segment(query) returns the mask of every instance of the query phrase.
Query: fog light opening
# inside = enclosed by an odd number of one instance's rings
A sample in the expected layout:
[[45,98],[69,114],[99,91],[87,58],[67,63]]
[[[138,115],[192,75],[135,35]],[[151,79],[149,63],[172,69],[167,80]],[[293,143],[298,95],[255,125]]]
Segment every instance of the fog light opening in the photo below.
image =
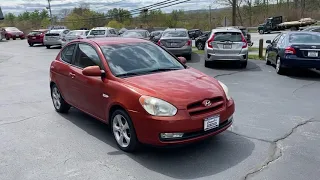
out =
[[183,136],[184,133],[161,133],[160,136],[162,139],[172,139],[184,137]]

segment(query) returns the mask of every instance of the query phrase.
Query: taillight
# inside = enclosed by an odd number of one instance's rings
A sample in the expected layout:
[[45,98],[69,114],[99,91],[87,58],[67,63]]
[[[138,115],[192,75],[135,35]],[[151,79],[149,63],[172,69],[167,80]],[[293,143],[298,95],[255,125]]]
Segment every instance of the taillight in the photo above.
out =
[[157,42],[157,45],[161,46],[162,44],[160,40]]
[[244,34],[241,34],[242,40],[243,43],[242,48],[247,48],[248,44],[246,38],[242,35]]
[[285,50],[285,54],[296,54],[296,50],[292,47],[286,47]]
[[213,48],[212,44],[211,44],[214,40],[214,35],[212,35],[212,37],[208,40],[207,44],[208,42],[208,47],[211,48]]
[[188,40],[186,44],[187,46],[191,46],[192,42],[191,40]]

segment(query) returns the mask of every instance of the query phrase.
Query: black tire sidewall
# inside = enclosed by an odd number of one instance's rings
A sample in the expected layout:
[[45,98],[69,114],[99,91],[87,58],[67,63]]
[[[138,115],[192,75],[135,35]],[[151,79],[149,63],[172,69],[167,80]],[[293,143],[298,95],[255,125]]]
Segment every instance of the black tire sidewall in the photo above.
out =
[[[112,114],[110,123],[109,123],[112,135],[118,147],[122,150],[127,152],[131,152],[136,151],[139,143],[136,134],[134,126],[130,117],[128,114],[128,113],[121,109],[116,109]],[[113,129],[113,125],[114,117],[119,114],[125,118],[128,124],[131,137],[130,136],[130,141],[129,146],[125,147],[125,148],[120,146],[117,141],[114,134]]]
[[[51,87],[50,94],[51,92],[51,97],[53,105],[56,111],[60,113],[67,113],[69,110],[71,106],[64,100],[60,91],[58,87],[54,84]],[[58,110],[54,104],[53,99],[53,94],[52,96],[53,90],[55,87],[58,91],[60,95],[60,107]]]

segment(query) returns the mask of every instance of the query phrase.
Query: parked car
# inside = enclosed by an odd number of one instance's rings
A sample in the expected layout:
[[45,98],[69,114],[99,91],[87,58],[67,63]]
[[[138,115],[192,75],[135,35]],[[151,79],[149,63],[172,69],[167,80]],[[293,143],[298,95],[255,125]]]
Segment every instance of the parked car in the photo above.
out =
[[222,61],[236,62],[240,64],[242,68],[246,68],[248,59],[248,45],[246,40],[244,36],[241,31],[241,30],[233,28],[223,28],[219,29],[213,29],[209,38],[206,43],[205,48],[205,67],[209,67],[212,63]]
[[305,31],[316,32],[320,32],[320,26],[311,26],[304,28],[300,28],[300,31]]
[[196,38],[202,35],[203,34],[201,30],[199,29],[190,29],[192,30],[188,30],[189,37],[194,40]]
[[189,36],[187,30],[182,28],[178,28],[174,29],[168,28],[163,33],[160,39],[157,44],[162,47],[164,48],[173,54],[177,56],[185,56],[188,60],[191,59],[192,51],[192,41]]
[[69,32],[62,40],[62,46],[64,46],[69,42],[76,39],[85,39],[87,36],[89,32],[89,30],[73,30]]
[[76,40],[67,44],[60,52],[50,66],[50,88],[53,105],[57,112],[67,113],[71,106],[77,108],[109,125],[114,138],[119,148],[124,151],[135,151],[139,143],[163,146],[195,142],[225,131],[233,122],[233,114],[235,110],[234,100],[230,96],[227,86],[212,77],[185,65],[186,59],[182,57],[177,58],[150,41],[136,38],[131,38],[109,37],[111,38],[84,39]]
[[44,42],[44,37],[45,33],[49,30],[47,29],[41,29],[37,30],[33,30],[27,35],[27,39],[29,46],[32,46],[36,44],[42,44],[43,46]]
[[158,30],[160,31],[152,31],[150,35],[151,37],[151,41],[154,41],[152,42],[157,43],[161,37],[161,36],[163,32],[164,31]]
[[208,39],[210,35],[211,31],[207,31],[203,32],[203,34],[195,39],[195,46],[196,46],[198,50],[204,50],[205,44]]
[[25,37],[24,33],[17,28],[15,27],[4,27],[5,32],[4,36],[5,35],[6,40],[10,40],[11,39],[16,40],[16,38],[20,38],[21,40],[25,39]]
[[87,38],[93,38],[110,37],[114,37],[118,36],[118,32],[113,28],[109,27],[98,27],[91,29],[89,33],[88,34]]
[[228,27],[219,27],[216,29],[220,28],[218,29],[223,28],[221,29],[228,28],[235,28],[241,30],[242,34],[243,34],[247,41],[249,47],[250,45],[250,48],[253,44],[253,42],[251,40],[251,34],[249,33],[247,28],[242,26],[230,26]]
[[128,30],[121,34],[121,37],[139,38],[141,39],[150,40],[150,34],[147,30],[141,29],[135,29],[131,30]]
[[273,40],[274,41],[268,40],[265,42],[269,44],[266,50],[266,54],[265,59],[267,65],[274,64],[276,65],[276,72],[279,74],[285,74],[289,68],[313,68],[320,69],[320,34],[317,32],[299,31],[295,31],[297,32],[292,32],[282,33],[276,36]]
[[50,30],[45,34],[44,39],[44,44],[48,50],[49,48],[50,50],[51,46],[61,46],[62,48],[62,43],[63,43],[62,39],[66,38],[64,37],[71,31],[68,29],[53,29],[55,30]]

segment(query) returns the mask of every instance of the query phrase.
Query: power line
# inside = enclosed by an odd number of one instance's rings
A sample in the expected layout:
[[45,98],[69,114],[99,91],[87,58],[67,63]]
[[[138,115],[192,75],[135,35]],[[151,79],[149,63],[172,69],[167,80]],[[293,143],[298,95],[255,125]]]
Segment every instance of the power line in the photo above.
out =
[[139,8],[131,10],[129,10],[130,12],[139,11],[140,10],[152,8],[152,7],[161,5],[170,3],[175,2],[177,1],[175,0],[166,0],[153,4]]
[[[178,2],[175,0],[174,1],[170,0],[166,0],[164,1],[150,5],[139,8],[137,9],[147,9],[144,7],[149,7],[148,10],[154,10],[163,8],[187,2],[192,0],[186,0]],[[85,21],[89,21],[97,19],[110,19],[114,17],[106,16],[99,16],[101,17],[84,18],[73,21],[62,21],[65,22],[74,22]],[[133,12],[132,11],[134,10],[130,10],[131,15],[141,14],[141,11]],[[172,2],[167,2],[170,1]],[[177,3],[172,3],[175,2]],[[154,5],[157,4],[159,5]],[[165,5],[167,6],[162,6]]]

